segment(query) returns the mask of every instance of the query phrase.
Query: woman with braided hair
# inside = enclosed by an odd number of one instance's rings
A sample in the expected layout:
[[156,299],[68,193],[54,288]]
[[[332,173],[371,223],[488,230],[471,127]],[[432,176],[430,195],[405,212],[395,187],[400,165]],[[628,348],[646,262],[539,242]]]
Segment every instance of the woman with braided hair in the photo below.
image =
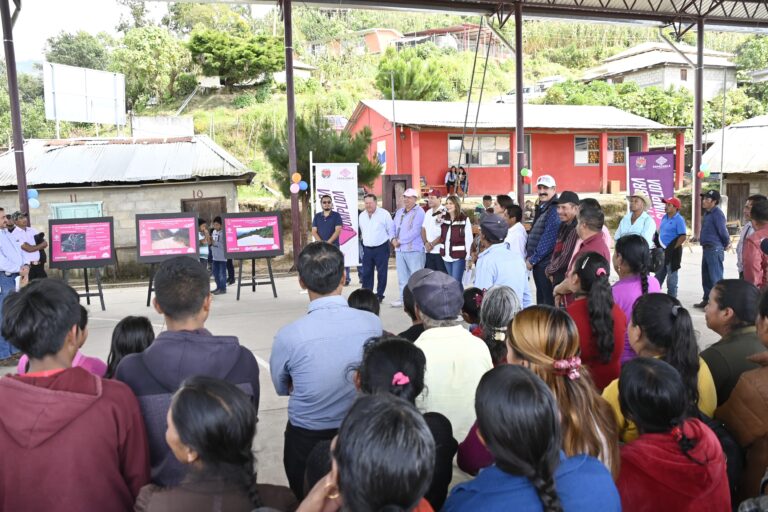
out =
[[[638,297],[650,293],[660,292],[661,288],[656,278],[649,275],[650,267],[650,253],[646,239],[636,234],[622,236],[616,243],[613,259],[613,265],[619,277],[619,281],[614,284],[612,290],[614,301],[623,311],[627,320],[631,318],[634,305]],[[637,355],[629,344],[629,338],[625,335],[623,352],[620,359],[622,365]]]
[[636,440],[623,446],[621,450],[621,472],[617,483],[624,512],[730,511],[731,504],[725,457],[719,440],[710,428],[700,420],[690,417],[689,394],[679,371],[661,359],[639,357],[623,366],[619,380],[620,402],[622,414],[636,424],[640,435]]
[[144,486],[138,496],[134,510],[138,512],[205,512],[213,510],[224,510],[235,512],[294,510],[297,504],[292,492],[286,487],[256,484],[255,463],[252,445],[256,430],[257,414],[250,397],[231,383],[210,377],[198,376],[185,380],[173,397],[167,417],[166,441],[177,459],[190,467],[186,478],[178,487],[163,488],[153,485]]
[[[678,371],[682,380],[686,394],[689,415],[696,416],[699,410],[711,418],[717,406],[717,393],[712,375],[705,361],[700,358],[691,316],[676,298],[662,293],[652,293],[639,297],[634,306],[628,330],[629,341],[634,352],[643,357],[656,357],[666,362]],[[619,381],[613,381],[603,391],[602,395],[612,407],[620,430],[621,441],[628,442],[637,438],[638,433],[634,424],[622,415],[620,408]]]
[[620,499],[612,478],[604,465],[589,455],[565,456],[562,451],[562,427],[556,398],[546,384],[529,369],[516,365],[501,365],[484,374],[477,389],[475,405],[481,438],[493,455],[496,464],[481,472],[474,480],[455,486],[445,505],[444,512],[477,511],[542,510],[546,512],[560,512],[566,510],[597,510],[608,512],[621,510]]
[[609,262],[597,252],[588,252],[579,256],[575,261],[571,272],[566,278],[570,289],[574,291],[573,300],[566,309],[576,325],[579,335],[582,362],[589,368],[598,391],[602,391],[608,384],[620,375],[620,357],[624,348],[627,320],[621,308],[614,302],[609,277]]

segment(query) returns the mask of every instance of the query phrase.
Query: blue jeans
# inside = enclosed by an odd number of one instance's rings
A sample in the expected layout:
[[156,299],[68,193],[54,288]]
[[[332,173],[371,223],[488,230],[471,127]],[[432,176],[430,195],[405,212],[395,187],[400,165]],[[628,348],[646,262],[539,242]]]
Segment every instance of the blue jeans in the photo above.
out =
[[678,285],[678,271],[671,272],[671,264],[664,264],[655,275],[661,287],[663,287],[664,279],[668,277],[667,285],[668,295],[673,297],[677,297]]
[[423,269],[425,264],[426,255],[424,252],[416,251],[410,251],[406,252],[400,251],[396,251],[396,264],[399,288],[399,300],[402,300],[403,295],[403,291],[411,275],[417,271]]
[[[2,319],[2,313],[3,301],[9,294],[15,290],[15,278],[6,276],[4,273],[0,272],[0,323]],[[13,346],[4,338],[0,334],[0,359],[4,359],[10,357],[10,356],[19,352],[19,350]]]
[[219,261],[213,260],[213,275],[216,285],[216,289],[219,290],[225,291],[227,286],[227,261]]
[[361,271],[361,278],[362,288],[366,289],[373,290],[374,278],[374,270],[376,271],[378,284],[377,285],[376,294],[380,301],[383,300],[387,282],[387,275],[389,256],[389,242],[386,242],[380,246],[370,247],[366,246],[363,253]]
[[466,261],[462,259],[458,259],[450,262],[443,260],[446,268],[447,273],[457,280],[462,288],[463,290],[462,280],[466,265]]
[[714,285],[723,278],[723,270],[724,252],[723,248],[718,246],[703,249],[701,273],[702,273],[703,297],[703,302],[708,302],[709,298],[709,294]]

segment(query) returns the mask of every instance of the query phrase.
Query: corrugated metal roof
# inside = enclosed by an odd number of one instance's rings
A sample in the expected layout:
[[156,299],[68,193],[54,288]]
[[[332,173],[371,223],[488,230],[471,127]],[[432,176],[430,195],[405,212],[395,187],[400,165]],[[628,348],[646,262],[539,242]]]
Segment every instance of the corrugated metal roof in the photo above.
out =
[[723,161],[722,169],[727,173],[752,173],[768,171],[768,153],[764,149],[765,143],[768,138],[768,114],[752,118],[726,128],[725,132],[724,143],[718,138],[712,146],[702,155],[702,163],[708,164],[711,172],[721,173],[721,157]]
[[[74,184],[150,182],[172,180],[189,180],[197,178],[240,178],[250,182],[254,173],[204,134],[191,137],[140,139],[71,139],[51,140],[33,139],[26,142],[24,147],[28,186],[36,186]],[[14,153],[10,151],[0,156],[0,187],[17,186]]]
[[[526,104],[524,108],[525,129],[580,130],[622,130],[669,131],[673,128],[610,106],[557,105],[540,105]],[[461,128],[464,124],[467,107],[466,102],[434,102],[397,100],[395,104],[396,123],[405,125],[429,127]],[[479,107],[479,116],[477,127],[481,129],[514,129],[516,121],[516,109],[514,104],[492,103],[482,103]],[[362,100],[358,106],[350,121],[351,125],[360,114],[363,107],[369,107],[391,122],[393,118],[392,111],[392,100]],[[479,104],[471,104],[467,121],[467,129],[472,130]]]
[[[602,64],[584,71],[583,80],[592,80],[610,77],[641,69],[664,65],[689,66],[689,64],[685,59],[666,44],[650,42],[639,45],[604,60]],[[734,68],[737,66],[729,60],[731,54],[709,50],[704,51],[704,67]],[[696,48],[688,45],[678,45],[679,49],[692,61],[696,62]]]

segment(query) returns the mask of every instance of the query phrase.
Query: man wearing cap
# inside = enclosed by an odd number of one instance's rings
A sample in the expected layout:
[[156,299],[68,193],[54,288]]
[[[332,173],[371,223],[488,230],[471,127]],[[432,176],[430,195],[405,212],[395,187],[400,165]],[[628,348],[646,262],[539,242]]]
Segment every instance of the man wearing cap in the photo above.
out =
[[667,277],[667,293],[673,297],[677,297],[678,271],[681,266],[682,252],[682,247],[687,237],[685,221],[679,212],[681,205],[679,198],[671,197],[662,200],[666,205],[665,211],[666,215],[662,218],[659,230],[659,241],[664,251],[664,263],[655,275],[661,287],[664,281]]
[[390,303],[391,307],[402,307],[402,300],[403,290],[412,274],[416,271],[424,268],[426,257],[424,243],[422,239],[421,231],[425,215],[424,211],[416,206],[418,194],[414,188],[407,188],[403,194],[403,207],[397,210],[394,219],[394,237],[390,240],[395,249],[396,261],[399,289],[399,295],[397,300]]
[[629,201],[629,211],[622,219],[615,233],[615,240],[619,240],[622,237],[629,234],[638,234],[647,240],[650,249],[654,244],[653,240],[656,230],[656,224],[653,218],[645,211],[650,203],[650,201],[646,194],[641,192],[636,192],[628,197]]
[[424,268],[446,272],[446,268],[440,252],[442,245],[441,240],[442,228],[442,217],[445,212],[445,208],[441,205],[441,194],[439,190],[431,189],[428,193],[427,202],[429,207],[425,213],[421,231],[421,235],[425,246],[426,256]]
[[364,196],[365,209],[359,214],[359,226],[363,248],[361,271],[361,278],[362,288],[373,290],[374,278],[374,269],[377,275],[377,287],[376,291],[379,302],[383,301],[387,283],[388,262],[390,253],[389,246],[389,240],[394,234],[393,222],[389,212],[382,208],[378,208],[376,195],[369,193]]
[[[24,264],[24,259],[21,248],[7,229],[8,223],[4,210],[0,207],[0,322],[2,322],[2,308],[4,299],[16,289],[16,277],[26,277],[30,267]],[[0,366],[16,366],[21,355],[19,351],[0,335]]]
[[524,308],[530,306],[532,302],[525,263],[520,256],[510,249],[508,244],[504,242],[508,229],[506,221],[495,214],[487,214],[480,225],[481,233],[481,246],[488,247],[478,255],[474,284],[477,288],[488,289],[494,286],[503,285],[513,289],[521,301]]
[[423,351],[426,357],[425,387],[429,391],[419,396],[418,407],[425,412],[433,411],[443,414],[450,420],[455,439],[464,439],[475,421],[474,406],[475,391],[483,374],[493,367],[490,353],[484,342],[462,327],[457,319],[463,304],[463,298],[460,283],[447,274],[427,269],[423,269],[413,274],[408,282],[408,288],[412,291],[417,314],[422,320],[425,330],[414,343]]
[[713,286],[723,278],[723,268],[724,252],[730,245],[730,238],[727,231],[725,215],[718,206],[721,198],[720,193],[715,190],[710,190],[701,194],[702,206],[706,211],[703,217],[699,239],[702,249],[702,265],[701,270],[702,274],[703,300],[693,306],[702,310],[708,302],[709,294]]
[[11,237],[15,239],[17,243],[21,248],[24,261],[25,264],[30,266],[29,275],[29,280],[48,277],[40,260],[40,250],[47,248],[49,243],[42,241],[37,244],[36,239],[38,233],[35,229],[29,226],[29,222],[27,214],[20,212],[13,213],[13,220],[16,225],[16,229],[11,233]]
[[554,304],[552,283],[546,275],[545,270],[550,261],[557,238],[557,234],[560,222],[556,209],[558,202],[558,197],[555,191],[556,185],[554,178],[549,175],[542,175],[536,181],[539,203],[536,208],[532,227],[529,233],[526,248],[527,259],[526,263],[528,270],[532,270],[534,280],[536,288],[537,304]]
[[571,191],[565,191],[560,194],[558,201],[557,212],[560,222],[556,241],[551,259],[545,270],[547,276],[555,287],[563,281],[576,244],[579,238],[576,229],[579,206],[579,198],[577,194]]
[[736,249],[737,259],[737,267],[739,274],[739,278],[743,279],[744,275],[743,260],[743,253],[744,245],[747,239],[755,230],[751,221],[751,209],[753,204],[757,201],[762,200],[766,200],[766,196],[760,194],[756,194],[747,198],[743,211],[745,223],[740,232],[739,239]]
[[753,202],[751,209],[751,221],[755,230],[748,238],[744,244],[743,255],[743,267],[744,279],[761,289],[768,284],[768,259],[761,250],[761,242],[768,238],[768,200],[757,200]]

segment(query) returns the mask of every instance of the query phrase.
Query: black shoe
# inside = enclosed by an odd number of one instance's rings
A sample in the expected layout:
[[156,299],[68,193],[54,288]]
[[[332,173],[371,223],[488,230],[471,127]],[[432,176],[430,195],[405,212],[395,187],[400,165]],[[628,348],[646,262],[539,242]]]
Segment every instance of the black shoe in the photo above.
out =
[[226,294],[226,290],[217,289],[212,292],[212,295],[219,295]]
[[694,308],[700,309],[704,309],[706,306],[708,302],[709,301],[703,301],[699,303],[693,305]]
[[23,354],[20,351],[6,358],[0,360],[0,367],[16,367],[19,361]]
[[229,285],[234,285],[236,281],[235,279],[230,279],[232,280],[228,280],[227,283]]

